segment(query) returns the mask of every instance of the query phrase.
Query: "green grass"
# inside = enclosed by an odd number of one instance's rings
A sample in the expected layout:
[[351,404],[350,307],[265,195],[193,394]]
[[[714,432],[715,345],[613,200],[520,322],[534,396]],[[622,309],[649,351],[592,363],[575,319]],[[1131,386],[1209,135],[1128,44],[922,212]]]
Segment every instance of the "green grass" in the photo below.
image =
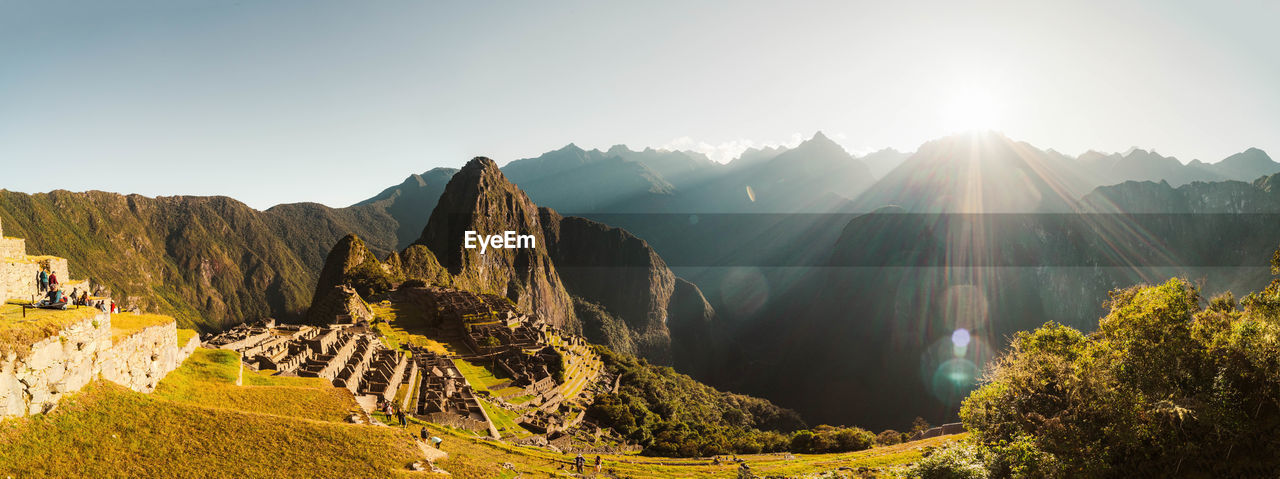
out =
[[291,378],[273,377],[249,370],[245,370],[245,386],[234,385],[239,369],[239,355],[232,351],[200,348],[196,350],[183,366],[171,373],[162,380],[154,393],[157,398],[199,406],[250,411],[306,419],[340,422],[358,408],[348,390],[333,387],[325,380],[318,378]]
[[376,319],[382,320],[373,325],[374,330],[382,335],[383,342],[389,347],[395,349],[404,344],[410,344],[421,347],[440,354],[455,354],[462,351],[447,344],[430,339],[425,336],[425,313],[417,304],[397,301],[385,301],[369,305]]
[[454,362],[460,372],[475,389],[479,390],[490,391],[491,394],[496,393],[493,387],[509,382],[511,378],[505,378],[497,376],[490,368],[461,359],[455,359]]
[[149,327],[175,323],[176,320],[171,316],[156,314],[146,314],[120,313],[111,315],[112,343],[117,342],[142,330]]
[[530,395],[522,395],[520,396],[513,397],[505,399],[510,403],[515,404],[520,404],[530,400],[536,396]]
[[185,346],[190,339],[198,334],[197,331],[190,329],[177,329],[177,339],[179,347]]
[[206,406],[142,395],[105,381],[97,381],[62,401],[56,412],[0,422],[0,475],[21,477],[387,477],[406,471],[406,465],[421,458],[413,441],[396,429],[353,425]]
[[56,335],[68,326],[92,317],[101,312],[97,309],[86,307],[70,307],[66,310],[27,309],[25,319],[23,315],[23,301],[10,301],[0,306],[0,357],[11,352],[16,352],[21,355],[29,352],[30,347],[39,341]]
[[486,400],[481,400],[480,404],[503,437],[514,436],[518,438],[531,436],[532,433],[520,426],[515,421],[518,413],[490,404]]
[[[559,476],[572,464],[574,455],[554,453],[548,450],[487,440],[459,431],[430,424],[414,424],[409,428],[412,433],[424,426],[433,435],[443,438],[442,450],[450,454],[449,458],[436,463],[455,477],[511,477],[511,472],[501,466],[505,463],[513,464],[515,473],[525,477]],[[963,435],[942,437],[848,453],[794,455],[792,459],[787,459],[785,454],[740,455],[758,476],[792,476],[837,470],[846,466],[855,472],[864,467],[876,477],[897,477],[901,475],[901,467],[919,460],[925,447],[935,447],[961,439]],[[709,459],[651,457],[632,454],[608,454],[602,456],[604,463],[603,471],[619,477],[642,478],[712,478],[735,477],[736,464],[713,465]],[[592,455],[586,455],[589,465],[596,456]]]

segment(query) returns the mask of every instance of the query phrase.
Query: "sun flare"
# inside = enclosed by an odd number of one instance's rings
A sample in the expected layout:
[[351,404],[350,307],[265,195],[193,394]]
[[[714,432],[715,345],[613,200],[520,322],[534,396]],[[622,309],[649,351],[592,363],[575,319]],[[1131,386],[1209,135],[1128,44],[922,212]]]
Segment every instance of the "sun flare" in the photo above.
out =
[[955,90],[939,111],[941,126],[949,132],[995,129],[1001,128],[1002,105],[999,97],[987,88],[970,86]]

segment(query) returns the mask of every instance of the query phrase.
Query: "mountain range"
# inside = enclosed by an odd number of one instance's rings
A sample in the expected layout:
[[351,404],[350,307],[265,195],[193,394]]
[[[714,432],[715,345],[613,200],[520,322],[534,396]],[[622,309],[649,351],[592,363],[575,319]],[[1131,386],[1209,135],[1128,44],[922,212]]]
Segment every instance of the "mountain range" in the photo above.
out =
[[[1119,155],[1090,152],[1075,158],[991,133],[961,134],[928,142],[912,153],[885,150],[857,158],[821,133],[793,148],[752,149],[724,165],[696,153],[615,146],[604,152],[572,146],[505,165],[477,158],[459,170],[437,167],[343,209],[310,203],[282,204],[260,212],[227,197],[147,197],[100,192],[26,194],[0,190],[0,216],[10,234],[27,238],[30,251],[69,257],[75,277],[91,277],[129,307],[175,313],[182,323],[209,331],[266,316],[298,320],[324,289],[317,289],[330,250],[352,233],[378,265],[416,277],[448,278],[454,285],[500,294],[533,312],[564,319],[563,327],[583,331],[590,339],[676,367],[718,386],[769,398],[818,422],[900,426],[914,414],[946,421],[985,356],[1002,347],[1006,335],[1050,319],[1085,326],[1098,317],[1108,289],[1180,275],[1204,280],[1211,290],[1255,291],[1265,281],[1266,269],[1236,266],[1267,263],[1277,232],[1270,215],[1280,213],[1279,164],[1252,148],[1216,163],[1186,163],[1137,148]],[[466,229],[514,229],[538,236],[536,251],[478,255],[459,246],[456,232]],[[947,341],[960,328],[972,336],[963,354],[956,355]],[[1104,243],[1072,242],[1073,235],[1091,235]],[[971,377],[966,384],[945,382],[952,377]],[[1104,246],[1072,249],[1063,244]]]

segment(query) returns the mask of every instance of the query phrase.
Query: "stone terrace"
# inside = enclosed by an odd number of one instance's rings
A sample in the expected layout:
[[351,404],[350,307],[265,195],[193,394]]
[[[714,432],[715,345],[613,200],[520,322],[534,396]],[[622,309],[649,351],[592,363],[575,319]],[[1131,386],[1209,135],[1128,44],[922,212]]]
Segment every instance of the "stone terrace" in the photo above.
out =
[[64,292],[90,291],[88,280],[70,281],[66,260],[58,257],[26,255],[24,239],[3,237],[0,229],[0,418],[49,412],[64,395],[78,390],[99,376],[138,392],[151,393],[162,378],[182,363],[199,345],[198,335],[188,330],[184,341],[180,342],[175,319],[163,315],[113,314],[93,307],[68,305],[66,310],[30,309],[26,303],[37,296],[36,275],[41,267],[50,269],[59,276]]
[[357,331],[345,324],[334,324],[324,327],[285,324],[277,325],[271,319],[253,324],[239,325],[205,342],[205,346],[239,351],[243,361],[250,368],[275,371],[284,376],[320,377],[328,380],[336,387],[346,388],[357,396],[365,395],[393,401],[401,385],[416,377],[418,366],[407,354],[386,348],[375,335]]

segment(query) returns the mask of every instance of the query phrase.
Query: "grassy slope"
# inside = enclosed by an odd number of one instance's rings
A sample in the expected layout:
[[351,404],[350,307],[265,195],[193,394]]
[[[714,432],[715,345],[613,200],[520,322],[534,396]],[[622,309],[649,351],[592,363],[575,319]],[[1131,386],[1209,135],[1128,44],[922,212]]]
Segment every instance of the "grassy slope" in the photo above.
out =
[[355,404],[345,390],[326,386],[323,382],[270,377],[246,371],[245,383],[263,386],[234,387],[235,364],[225,360],[234,353],[200,350],[180,368],[164,379],[154,396],[140,394],[100,380],[64,400],[53,414],[0,421],[0,474],[21,477],[175,477],[212,475],[234,477],[388,477],[406,472],[406,465],[421,458],[414,442],[397,429],[338,423]]
[[[495,442],[464,432],[432,425],[415,424],[408,429],[414,432],[425,426],[434,435],[445,438],[441,448],[451,456],[437,464],[457,477],[501,477],[513,474],[502,465],[509,462],[523,477],[540,477],[544,474],[556,476],[562,467],[569,467],[575,456],[571,454],[558,454],[547,450]],[[893,477],[901,473],[896,467],[917,461],[925,447],[935,447],[958,439],[963,436],[948,436],[849,453],[798,455],[788,460],[784,454],[740,455],[757,475],[789,475],[833,471],[845,467],[856,471],[864,467],[877,470],[885,476]],[[728,463],[717,466],[707,459],[689,459],[650,457],[634,455],[603,455],[605,471],[623,477],[642,478],[697,477],[733,477],[737,466]],[[590,465],[596,455],[587,455]]]
[[210,407],[245,410],[292,417],[326,421],[341,422],[357,408],[351,395],[344,389],[331,387],[327,381],[319,378],[285,377],[272,377],[262,373],[246,369],[243,383],[248,387],[234,386],[239,364],[239,355],[232,351],[205,349],[197,349],[183,367],[176,370],[164,379],[157,388],[154,397]]
[[[409,436],[426,426],[431,434],[445,438],[444,450],[451,456],[437,464],[459,478],[557,475],[572,462],[572,455],[485,440],[470,432],[416,423],[407,429],[344,424],[340,421],[356,407],[350,395],[315,378],[281,378],[245,369],[242,388],[233,384],[239,370],[235,352],[199,349],[183,366],[165,378],[152,396],[138,394],[109,383],[96,382],[63,401],[53,414],[0,422],[0,473],[17,477],[198,476],[275,477],[383,477],[410,474],[404,466],[421,458]],[[777,454],[743,456],[758,474],[796,474],[866,467],[894,474],[892,467],[918,460],[922,448],[954,440],[951,436],[852,453],[795,456],[793,460]],[[735,465],[712,466],[709,460],[646,457],[633,455],[605,455],[605,470],[630,478],[732,476]]]
[[113,343],[117,342],[140,331],[145,328],[173,323],[175,320],[173,317],[156,314],[143,314],[121,313],[119,314],[113,314],[111,318],[112,339]]
[[97,309],[85,307],[70,307],[67,311],[36,309],[26,309],[24,318],[23,306],[16,302],[0,303],[0,357],[16,350],[20,353],[30,351],[30,346],[46,338],[53,336],[70,324],[82,321],[99,313]]

